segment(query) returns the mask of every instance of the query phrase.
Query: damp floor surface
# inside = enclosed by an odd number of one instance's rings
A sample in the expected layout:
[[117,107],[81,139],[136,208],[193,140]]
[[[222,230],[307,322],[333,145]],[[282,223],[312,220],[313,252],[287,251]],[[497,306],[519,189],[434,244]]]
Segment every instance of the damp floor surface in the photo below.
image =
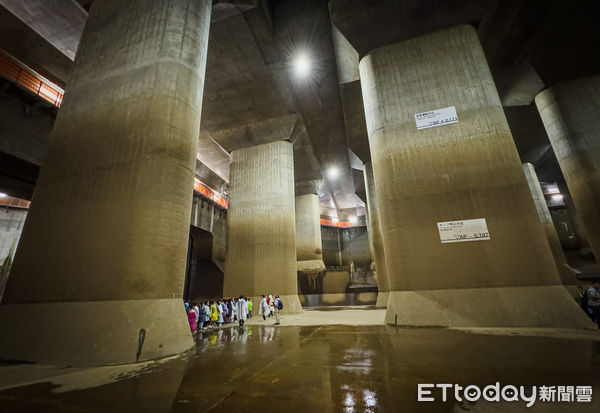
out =
[[[266,322],[242,327],[228,327],[197,335],[195,349],[176,357],[133,365],[83,369],[27,364],[0,364],[0,412],[258,412],[262,411],[303,412],[521,412],[600,412],[600,332],[575,333],[547,331],[538,336],[507,331],[463,331],[444,329],[410,329],[379,325],[274,326]],[[417,402],[418,383],[447,383],[484,386],[496,383],[519,386],[593,386],[592,403],[563,402],[557,403],[538,402],[531,408],[526,408],[524,402],[498,403],[485,402],[459,403],[450,398],[447,402]]]

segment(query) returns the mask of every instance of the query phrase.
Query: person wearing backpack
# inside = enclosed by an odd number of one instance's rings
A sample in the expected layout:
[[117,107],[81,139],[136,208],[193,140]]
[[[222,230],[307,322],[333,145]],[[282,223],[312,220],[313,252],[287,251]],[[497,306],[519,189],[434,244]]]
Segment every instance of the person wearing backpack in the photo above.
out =
[[589,309],[593,316],[593,321],[597,323],[597,324],[600,329],[600,283],[596,282],[587,290],[587,304]]
[[276,319],[275,325],[279,325],[280,323],[280,313],[283,309],[283,303],[279,296],[277,294],[275,300],[274,304],[274,308]]

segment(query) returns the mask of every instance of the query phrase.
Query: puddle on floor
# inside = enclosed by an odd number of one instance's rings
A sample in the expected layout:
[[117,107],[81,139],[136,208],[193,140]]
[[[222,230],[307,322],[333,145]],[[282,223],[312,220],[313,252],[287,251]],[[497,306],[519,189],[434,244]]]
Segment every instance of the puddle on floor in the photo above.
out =
[[[200,334],[196,337],[197,347],[183,355],[156,363],[143,363],[144,367],[105,375],[111,367],[78,371],[69,380],[50,378],[42,381],[0,391],[0,412],[104,411],[117,412],[204,412],[259,411],[266,408],[283,409],[288,413],[317,411],[332,412],[412,412],[416,411],[447,412],[503,412],[534,411],[600,412],[600,341],[513,335],[493,335],[445,329],[410,329],[387,326],[342,326],[278,327],[261,325],[225,328]],[[594,386],[592,403],[537,403],[529,410],[523,401],[502,404],[479,401],[474,403],[449,401],[417,402],[417,384],[443,383],[484,386],[496,383],[519,386]],[[77,384],[77,374],[88,385],[98,375],[93,388],[84,388]],[[15,366],[1,366],[0,377],[9,369]]]

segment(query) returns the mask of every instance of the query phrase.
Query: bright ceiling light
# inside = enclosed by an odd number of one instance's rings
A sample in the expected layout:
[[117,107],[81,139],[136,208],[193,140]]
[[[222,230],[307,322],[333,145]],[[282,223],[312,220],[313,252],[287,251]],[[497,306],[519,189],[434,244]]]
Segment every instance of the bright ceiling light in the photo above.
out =
[[338,168],[334,166],[333,166],[329,168],[328,169],[326,173],[328,179],[333,180],[337,179],[340,173]]
[[552,200],[555,201],[562,201],[563,199],[563,195],[561,194],[556,194],[552,195]]
[[305,77],[310,71],[311,67],[311,63],[309,58],[305,53],[301,53],[293,60],[293,65],[295,74],[300,77]]
[[358,222],[358,218],[355,216],[351,216],[350,215],[349,220],[351,224],[356,224]]
[[0,198],[4,198],[8,197],[8,195],[4,193],[0,193]]

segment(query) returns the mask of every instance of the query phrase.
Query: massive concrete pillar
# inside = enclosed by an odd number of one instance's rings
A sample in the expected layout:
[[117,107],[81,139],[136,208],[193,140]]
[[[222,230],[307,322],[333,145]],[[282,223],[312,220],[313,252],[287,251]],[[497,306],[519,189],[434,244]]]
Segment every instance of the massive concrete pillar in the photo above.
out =
[[562,282],[566,286],[579,284],[575,274],[568,265],[558,236],[540,184],[534,166],[530,163],[524,163],[523,168],[532,197],[553,256]]
[[535,101],[574,202],[596,260],[600,263],[600,115],[600,76],[575,80],[554,86],[537,95]]
[[[589,322],[562,286],[527,185],[518,155],[489,69],[475,30],[472,26],[460,26],[370,51],[360,62],[361,81],[388,274],[390,292],[385,323],[402,325],[439,326],[590,326]],[[458,122],[417,130],[415,114],[426,112],[421,118],[434,115],[431,111],[452,106],[456,108]],[[485,218],[487,230],[481,221],[465,221]],[[470,224],[479,226],[469,234]]]
[[365,189],[366,189],[368,213],[370,224],[371,235],[373,244],[373,253],[375,261],[378,285],[378,295],[376,307],[386,307],[389,297],[389,286],[387,270],[386,254],[381,231],[381,224],[377,194],[373,177],[373,171],[371,163],[364,163]]
[[195,165],[195,150],[199,131],[211,7],[210,0],[154,0],[151,6],[145,1],[102,0],[94,3],[90,12],[63,103],[54,127],[47,153],[0,310],[0,331],[9,332],[0,336],[0,358],[77,365],[126,363],[166,356],[189,349],[193,344],[182,301]]
[[325,266],[323,262],[322,241],[321,237],[319,200],[317,195],[313,193],[295,196],[296,243],[297,265],[297,271],[312,272],[325,270]]
[[227,222],[227,241],[224,282],[224,297],[244,295],[260,301],[260,294],[279,294],[284,302],[284,312],[291,313],[302,311],[298,296],[296,264],[294,177],[293,162],[293,145],[285,140],[231,151],[229,203]]

